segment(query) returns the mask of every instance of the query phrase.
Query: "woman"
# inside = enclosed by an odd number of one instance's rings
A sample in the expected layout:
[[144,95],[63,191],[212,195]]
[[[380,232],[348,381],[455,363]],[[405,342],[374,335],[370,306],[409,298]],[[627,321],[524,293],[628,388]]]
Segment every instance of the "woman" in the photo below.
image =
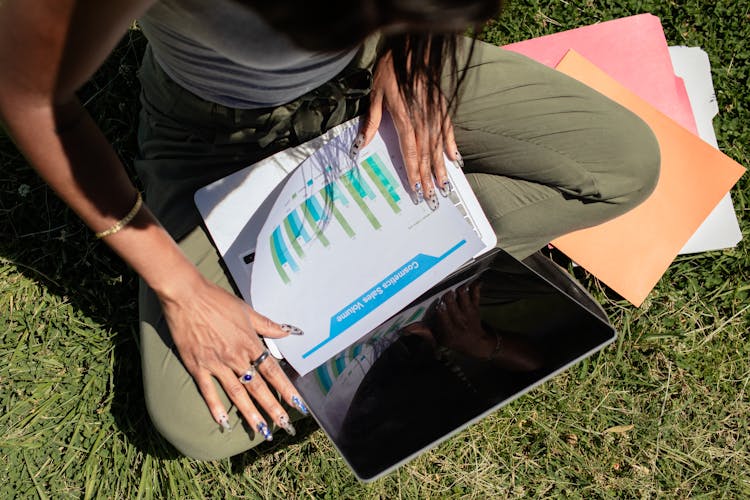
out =
[[[277,337],[300,332],[293,326],[274,323],[236,298],[190,201],[196,188],[367,111],[354,151],[374,136],[384,106],[394,116],[414,197],[434,207],[450,189],[440,158],[443,152],[458,162],[460,146],[470,180],[504,248],[521,259],[561,233],[607,220],[637,205],[655,186],[658,168],[658,147],[649,129],[633,115],[582,85],[521,57],[484,45],[459,53],[455,33],[486,19],[494,10],[495,2],[413,0],[326,2],[316,5],[303,1],[112,0],[105,3],[80,0],[5,0],[0,6],[0,121],[36,170],[79,216],[140,275],[141,352],[146,400],[153,423],[184,454],[205,460],[236,454],[272,437],[273,424],[294,434],[288,407],[306,413],[304,405],[274,359],[267,357],[259,336]],[[75,90],[91,76],[135,18],[139,18],[150,43],[142,67],[142,111],[139,132],[140,159],[134,165],[145,186],[145,205],[104,137],[75,97]],[[457,71],[465,68],[458,102],[451,91]],[[376,39],[364,36],[384,32],[376,62]],[[439,85],[448,89],[444,101]]]

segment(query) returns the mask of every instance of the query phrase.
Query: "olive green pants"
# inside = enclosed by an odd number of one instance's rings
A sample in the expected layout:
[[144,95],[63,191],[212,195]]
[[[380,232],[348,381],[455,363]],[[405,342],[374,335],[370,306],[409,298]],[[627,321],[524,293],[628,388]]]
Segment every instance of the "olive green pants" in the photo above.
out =
[[[465,162],[466,174],[497,234],[500,246],[519,259],[532,254],[558,235],[608,220],[636,206],[653,190],[658,177],[659,149],[651,130],[633,114],[594,91],[561,74],[521,56],[479,42],[469,65],[458,108],[453,119],[457,144]],[[147,50],[142,67],[142,107],[139,134],[140,157],[135,166],[144,185],[147,203],[205,277],[231,290],[219,257],[206,234],[192,200],[196,189],[280,150],[305,141],[363,112],[367,103],[374,49],[368,45],[345,71],[334,80],[288,104],[271,109],[237,110],[203,101],[170,81]],[[222,393],[234,432],[225,434],[213,420],[194,383],[179,360],[155,294],[142,283],[139,296],[142,364],[146,401],[150,417],[160,433],[185,455],[206,460],[234,455],[261,443],[263,438],[241,428],[239,414]]]

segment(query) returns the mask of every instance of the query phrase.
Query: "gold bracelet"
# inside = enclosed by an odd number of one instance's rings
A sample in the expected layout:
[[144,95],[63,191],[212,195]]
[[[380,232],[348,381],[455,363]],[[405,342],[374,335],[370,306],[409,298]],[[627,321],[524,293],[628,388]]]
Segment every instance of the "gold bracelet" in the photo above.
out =
[[95,237],[99,239],[115,234],[129,224],[139,211],[142,206],[143,200],[140,192],[138,192],[136,202],[126,216],[118,221],[109,228],[100,232],[95,233]]

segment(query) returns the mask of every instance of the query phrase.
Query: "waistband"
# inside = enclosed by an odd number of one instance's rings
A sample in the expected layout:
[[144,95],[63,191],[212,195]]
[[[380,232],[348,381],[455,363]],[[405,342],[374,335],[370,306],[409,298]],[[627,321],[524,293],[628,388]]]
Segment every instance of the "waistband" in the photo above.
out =
[[378,39],[374,37],[364,43],[350,64],[335,77],[317,88],[290,102],[274,107],[250,109],[236,109],[202,99],[174,82],[162,69],[148,46],[141,67],[142,102],[150,113],[160,115],[160,119],[175,121],[181,125],[200,130],[210,131],[215,143],[233,142],[244,139],[237,134],[263,148],[283,138],[285,148],[309,140],[331,128],[361,113],[366,105],[372,82],[372,69],[375,61]]

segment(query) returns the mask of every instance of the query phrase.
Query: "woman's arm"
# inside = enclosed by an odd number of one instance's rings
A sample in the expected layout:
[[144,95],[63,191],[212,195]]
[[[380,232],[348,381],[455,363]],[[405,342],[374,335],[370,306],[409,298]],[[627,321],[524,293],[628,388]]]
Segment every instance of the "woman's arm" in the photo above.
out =
[[[103,61],[126,30],[129,23],[145,9],[150,1],[78,2],[70,0],[42,0],[31,3],[20,0],[8,0],[0,4],[0,101],[0,119],[16,144],[36,170],[67,204],[95,231],[106,229],[127,213],[135,200],[136,192],[118,158],[102,134],[76,99],[75,92],[93,73]],[[157,226],[144,209],[138,216],[136,223],[106,241],[153,286],[160,286],[159,273],[152,270],[143,252],[133,251],[133,236],[137,233],[147,233],[155,247],[169,247],[152,226]]]
[[[0,6],[0,121],[31,164],[64,201],[96,232],[109,228],[128,213],[136,199],[136,190],[111,146],[76,98],[75,91],[88,79],[104,60],[135,18],[142,14],[154,0],[111,0],[107,2],[84,0],[2,0]],[[278,423],[286,418],[286,413],[263,383],[247,390],[236,377],[247,369],[249,361],[258,357],[264,348],[255,331],[274,338],[287,335],[278,325],[258,314],[237,298],[205,280],[144,205],[130,224],[104,240],[157,292],[183,363],[195,379],[216,421],[222,423],[227,416],[211,378],[216,377],[248,422],[256,428],[263,420],[248,395],[248,390]],[[262,364],[263,376],[291,402],[296,392],[274,360]]]

